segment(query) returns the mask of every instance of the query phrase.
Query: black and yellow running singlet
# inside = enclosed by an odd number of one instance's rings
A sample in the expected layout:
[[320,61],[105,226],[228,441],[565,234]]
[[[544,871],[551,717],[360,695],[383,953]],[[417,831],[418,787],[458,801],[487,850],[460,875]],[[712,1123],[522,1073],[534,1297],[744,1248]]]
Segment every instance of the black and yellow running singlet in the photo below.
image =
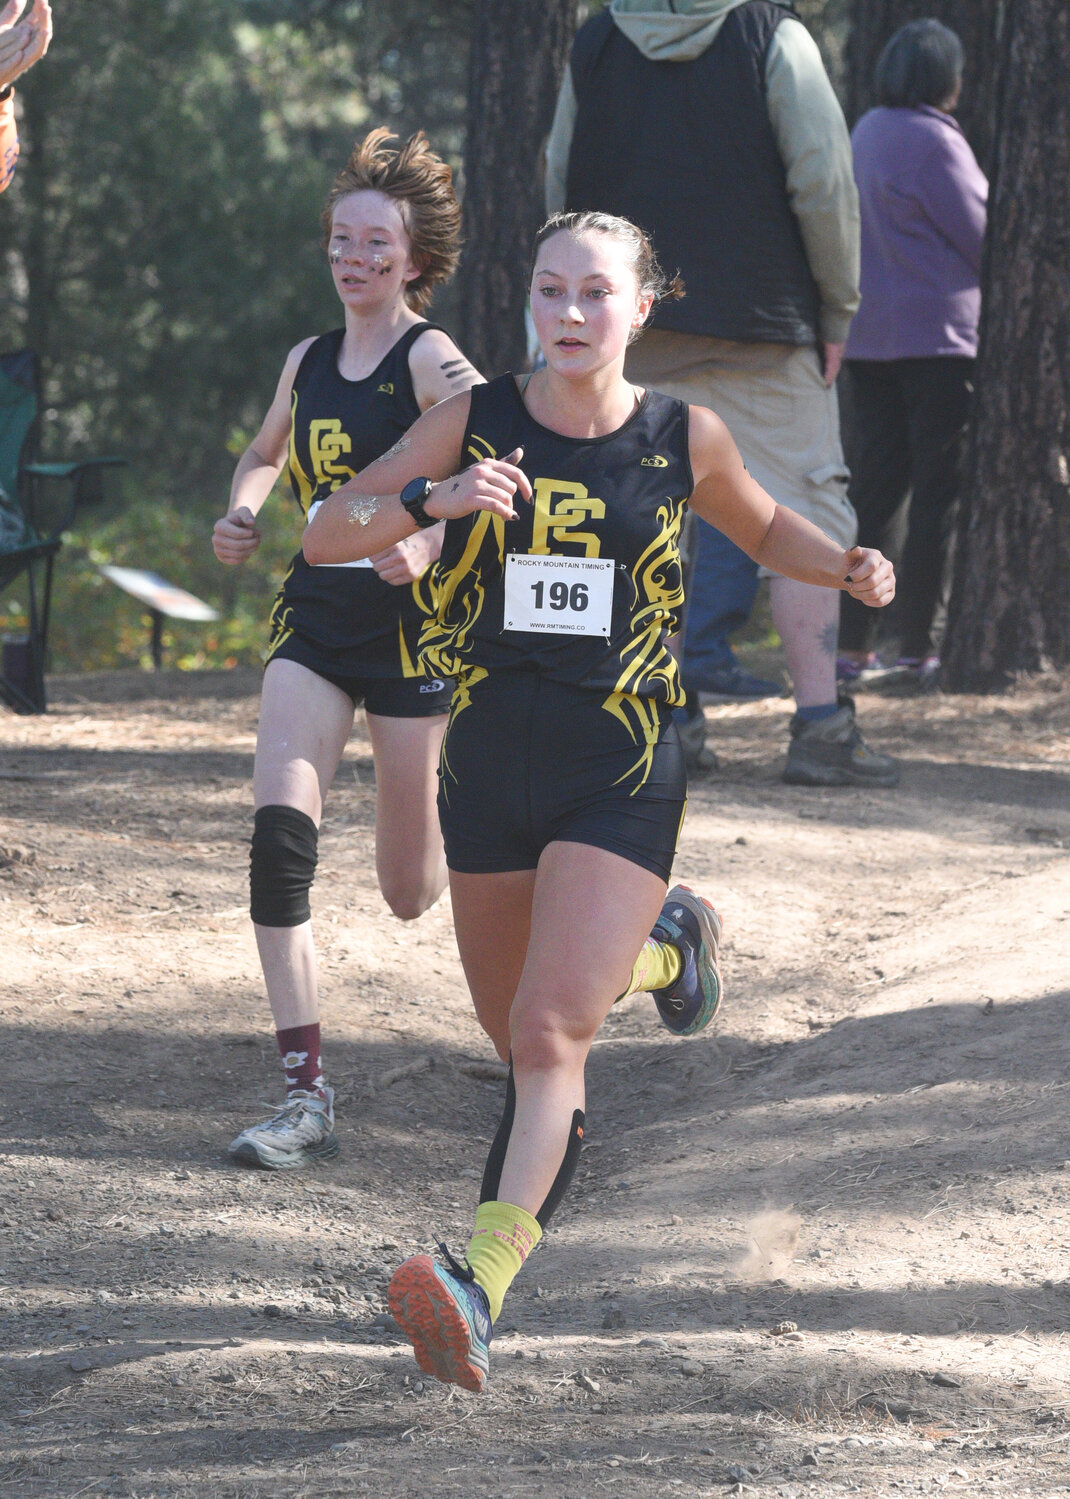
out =
[[[372,374],[361,380],[351,381],[340,375],[337,364],[345,329],[337,329],[314,340],[302,358],[292,386],[289,475],[294,495],[307,521],[320,501],[386,452],[420,416],[407,359],[413,343],[434,324],[425,321],[403,333]],[[423,674],[417,662],[418,634],[432,607],[430,569],[412,586],[395,586],[381,580],[369,562],[311,567],[299,551],[292,561],[272,610],[269,657],[294,636],[300,638],[303,660],[313,669],[356,677],[415,677]]]
[[683,596],[678,542],[684,505],[692,489],[686,404],[648,390],[633,415],[619,429],[601,438],[569,438],[544,427],[529,416],[513,375],[473,388],[463,451],[473,462],[524,447],[521,465],[535,491],[531,504],[516,500],[517,519],[507,522],[484,511],[447,523],[437,582],[437,611],[420,632],[420,653],[431,674],[466,679],[508,669],[534,670],[553,680],[611,694],[653,699],[675,707],[683,702],[676,664],[665,640],[675,630]]

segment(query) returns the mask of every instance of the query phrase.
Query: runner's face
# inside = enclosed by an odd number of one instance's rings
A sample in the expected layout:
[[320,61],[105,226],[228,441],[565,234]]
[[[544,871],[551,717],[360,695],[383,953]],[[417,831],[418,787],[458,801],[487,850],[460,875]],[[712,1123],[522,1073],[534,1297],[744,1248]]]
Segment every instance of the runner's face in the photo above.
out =
[[627,247],[610,235],[593,231],[578,236],[560,230],[540,246],[531,288],[531,311],[539,343],[550,367],[568,378],[581,378],[623,358],[631,332],[645,321],[652,299],[640,298]]
[[378,191],[364,190],[341,199],[334,207],[328,250],[328,259],[337,292],[344,305],[355,310],[369,310],[401,300],[406,286],[420,274],[412,259],[410,241],[397,203]]

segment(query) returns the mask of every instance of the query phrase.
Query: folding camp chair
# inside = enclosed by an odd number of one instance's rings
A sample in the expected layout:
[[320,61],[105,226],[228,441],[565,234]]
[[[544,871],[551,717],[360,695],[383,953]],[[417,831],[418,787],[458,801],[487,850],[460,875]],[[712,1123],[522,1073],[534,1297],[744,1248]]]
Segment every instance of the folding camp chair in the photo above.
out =
[[[25,641],[5,641],[0,676],[0,698],[19,713],[38,713],[46,711],[44,673],[54,560],[60,549],[62,534],[71,526],[77,507],[103,499],[101,468],[126,462],[118,457],[93,458],[69,463],[43,463],[35,461],[40,406],[37,358],[30,349],[0,355],[0,590],[6,590],[13,581],[26,573],[28,630]],[[69,498],[58,523],[43,535],[38,526],[39,492],[43,481],[65,480],[70,482]]]

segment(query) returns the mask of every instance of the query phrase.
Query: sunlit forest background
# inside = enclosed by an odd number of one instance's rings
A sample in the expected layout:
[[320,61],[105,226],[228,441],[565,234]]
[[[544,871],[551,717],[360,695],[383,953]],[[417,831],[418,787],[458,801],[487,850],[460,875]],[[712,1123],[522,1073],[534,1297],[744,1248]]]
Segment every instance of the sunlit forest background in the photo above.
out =
[[[341,321],[319,242],[319,213],[328,185],[357,137],[379,123],[405,135],[420,127],[454,167],[462,194],[471,0],[62,0],[50,54],[20,88],[22,159],[14,184],[0,202],[0,350],[31,346],[42,354],[45,386],[42,457],[120,454],[129,466],[109,472],[104,506],[84,512],[59,558],[51,639],[52,668],[61,671],[144,661],[149,643],[141,607],[102,579],[95,565],[104,562],[154,569],[220,608],[219,627],[168,622],[168,660],[191,668],[258,661],[273,591],[299,537],[298,514],[281,484],[264,512],[265,542],[252,565],[224,570],[212,558],[211,524],[225,509],[232,464],[256,430],[291,344]],[[843,91],[847,0],[803,0],[797,8],[821,44],[834,82]],[[19,630],[25,604],[15,584],[0,601],[0,631]],[[456,332],[456,294],[445,290],[430,314]]]

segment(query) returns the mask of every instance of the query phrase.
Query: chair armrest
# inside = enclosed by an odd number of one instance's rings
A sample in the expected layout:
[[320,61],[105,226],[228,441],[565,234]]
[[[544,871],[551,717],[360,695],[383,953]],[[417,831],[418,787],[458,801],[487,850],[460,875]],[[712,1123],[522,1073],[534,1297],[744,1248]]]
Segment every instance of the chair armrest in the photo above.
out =
[[23,466],[25,472],[43,477],[66,478],[73,476],[83,469],[125,465],[128,460],[115,456],[91,458],[75,462],[31,463]]
[[63,518],[51,534],[54,539],[70,527],[79,506],[100,503],[104,497],[101,470],[106,467],[125,466],[128,460],[117,456],[105,456],[69,462],[35,463],[25,465],[23,471],[35,478],[71,479],[72,483],[70,503]]

